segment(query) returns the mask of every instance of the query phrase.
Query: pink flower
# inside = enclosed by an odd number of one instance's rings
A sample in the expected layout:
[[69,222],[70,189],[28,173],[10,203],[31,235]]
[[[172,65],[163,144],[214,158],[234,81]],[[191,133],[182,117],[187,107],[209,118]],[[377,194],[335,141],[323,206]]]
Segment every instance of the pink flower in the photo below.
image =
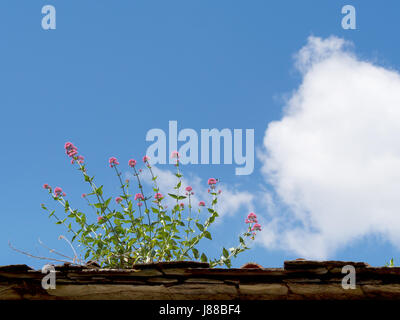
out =
[[66,197],[66,193],[64,191],[62,194],[63,197]]
[[179,158],[179,153],[177,151],[173,151],[171,154],[171,158]]
[[180,205],[183,209],[184,207],[184,203],[180,203]]
[[200,201],[198,205],[201,206],[205,206],[205,202],[204,201]]
[[74,146],[71,142],[67,142],[64,147],[67,155],[70,157],[74,157],[75,156],[78,154],[77,149],[78,148]]
[[64,147],[66,148],[64,149],[69,149],[75,146],[70,142],[66,142]]
[[211,178],[209,179],[208,180],[208,185],[213,185],[217,183],[217,180],[215,178]]
[[134,168],[137,162],[136,160],[132,159],[131,158],[128,162],[128,165],[133,168],[133,166]]
[[155,199],[160,200],[164,197],[163,196],[161,193],[156,193],[155,195]]
[[109,163],[111,168],[115,166],[115,165],[119,165],[119,164],[118,160],[114,157],[112,157],[109,159]]
[[73,157],[77,155],[79,153],[75,150],[73,150],[67,153],[69,157]]
[[222,190],[218,190],[218,194],[221,194],[222,192]]
[[252,231],[261,231],[261,225],[257,223],[255,224],[254,225],[251,230]]
[[60,187],[56,187],[54,190],[54,195],[55,197],[59,197],[62,193],[63,192],[61,188]]
[[104,218],[101,216],[100,215],[97,219],[98,223],[100,223]]
[[150,160],[150,156],[149,158],[146,154],[143,158],[143,162],[145,162],[145,163],[149,161]]
[[84,192],[82,195],[82,198],[85,198],[87,196]]
[[139,202],[136,204],[140,207],[144,204],[141,202]]
[[121,203],[123,199],[120,197],[117,197],[115,200],[119,205],[120,201]]
[[144,196],[140,193],[137,193],[135,196],[134,200],[139,200],[137,199],[141,200],[144,200]]
[[44,184],[43,187],[45,189],[50,189],[51,188],[48,184]]
[[193,191],[192,190],[192,188],[193,187],[190,186],[186,187],[186,191],[189,192]]
[[259,222],[257,220],[257,216],[252,212],[250,213],[249,213],[246,220],[244,221],[247,223],[255,223]]

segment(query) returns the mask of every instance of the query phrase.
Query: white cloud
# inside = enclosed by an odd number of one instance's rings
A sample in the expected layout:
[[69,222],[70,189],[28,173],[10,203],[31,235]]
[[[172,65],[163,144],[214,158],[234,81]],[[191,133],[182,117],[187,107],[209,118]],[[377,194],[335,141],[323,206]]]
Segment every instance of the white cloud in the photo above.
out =
[[335,37],[325,39],[310,37],[306,46],[299,51],[295,64],[302,74],[302,83],[287,102],[282,120],[269,123],[264,137],[263,172],[276,191],[282,210],[276,210],[270,223],[265,226],[260,238],[265,245],[289,250],[306,258],[327,258],[332,256],[337,250],[366,235],[377,234],[400,248],[400,77],[398,73],[361,60],[348,48],[349,43]]
[[[243,215],[243,220],[253,208],[253,201],[254,197],[252,193],[240,191],[235,186],[231,186],[223,183],[219,183],[218,187],[222,192],[219,196],[217,207],[217,211],[220,217],[216,219],[216,223],[222,220],[223,217],[233,215],[239,213]],[[181,193],[184,194],[186,186],[191,186],[195,194],[192,198],[192,205],[196,210],[199,201],[205,201],[207,206],[211,206],[211,196],[207,191],[208,189],[207,180],[204,181],[196,175],[190,174],[183,177],[181,189]],[[167,169],[164,170],[157,167],[153,166],[152,170],[157,178],[157,182],[161,193],[166,196],[164,201],[165,201],[169,208],[173,208],[177,201],[167,195],[169,193],[175,194],[174,186],[177,184],[177,177],[175,176],[175,172]],[[146,191],[151,192],[152,181],[151,176],[148,170],[144,170],[142,175],[143,181],[147,186]],[[135,182],[131,173],[125,175],[134,182]],[[186,198],[183,202],[187,205]]]

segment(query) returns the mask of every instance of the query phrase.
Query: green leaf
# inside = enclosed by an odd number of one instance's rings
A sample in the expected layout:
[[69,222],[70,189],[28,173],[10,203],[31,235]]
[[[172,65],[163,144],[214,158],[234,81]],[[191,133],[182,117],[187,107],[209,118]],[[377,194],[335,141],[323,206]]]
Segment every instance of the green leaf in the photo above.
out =
[[211,235],[209,231],[205,231],[204,234],[204,235],[207,239],[212,240],[212,239]]
[[176,223],[181,226],[185,226],[185,223],[183,221],[177,220]]
[[109,204],[112,198],[107,199],[104,203],[104,206],[105,208],[108,207]]
[[228,250],[225,248],[223,248],[223,256],[226,258],[228,258],[229,254]]
[[210,224],[214,222],[215,220],[215,216],[211,216],[208,220],[208,224]]
[[101,197],[103,193],[102,187],[103,189],[103,186],[102,186],[100,186],[100,187],[96,189],[96,194],[100,195]]
[[192,248],[192,251],[195,259],[198,259],[199,257],[199,253],[197,249],[196,248]]
[[177,196],[173,194],[169,193],[168,194],[169,196],[175,199],[177,199]]
[[116,212],[115,215],[115,217],[120,219],[124,219],[124,215],[122,213],[118,212]]
[[229,268],[231,268],[231,263],[230,259],[225,259],[227,260],[224,260],[225,265]]
[[155,213],[159,213],[159,210],[157,208],[151,207],[151,208],[154,214]]
[[203,253],[202,254],[200,260],[201,258],[201,262],[207,262],[207,258],[208,259],[206,255]]
[[196,222],[196,225],[201,232],[205,231],[204,230],[204,228],[202,224]]

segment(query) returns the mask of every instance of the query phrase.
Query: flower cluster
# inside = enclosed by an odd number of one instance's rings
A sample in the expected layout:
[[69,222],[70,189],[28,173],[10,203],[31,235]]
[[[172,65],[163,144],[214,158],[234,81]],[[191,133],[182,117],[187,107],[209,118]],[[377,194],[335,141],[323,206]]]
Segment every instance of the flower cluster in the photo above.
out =
[[60,187],[56,187],[54,190],[54,197],[58,197],[62,196],[65,197],[66,195]]
[[71,142],[67,142],[64,147],[67,155],[72,158],[78,154],[77,147],[72,144]]
[[160,193],[156,193],[154,197],[155,197],[155,199],[159,201],[159,200],[163,199],[163,195]]
[[179,153],[177,151],[173,151],[171,154],[171,158],[174,158],[179,159]]
[[84,162],[84,158],[82,155],[78,155],[78,151],[77,147],[72,144],[71,142],[67,142],[64,146],[66,154],[71,158],[71,163],[74,164],[76,160],[79,164],[83,164]]
[[[54,190],[53,196],[54,198],[65,197],[66,195],[66,193],[59,187],[55,187]],[[48,184],[47,183],[43,185],[43,188],[49,191],[49,193],[52,193],[52,187]]]
[[118,160],[114,157],[111,157],[109,160],[109,166],[112,168],[117,165],[119,165],[119,164]]
[[144,200],[144,196],[140,193],[137,193],[135,196],[134,200],[140,200],[138,201],[143,200]]
[[193,190],[191,186],[187,186],[185,189],[186,192],[184,193],[188,196],[190,196],[194,195],[194,192],[191,190]]
[[143,162],[146,163],[150,160],[150,156],[149,158],[146,154],[143,158]]
[[245,221],[245,223],[250,225],[249,228],[249,229],[252,233],[252,238],[254,239],[255,234],[256,236],[256,231],[262,231],[261,226],[258,222],[256,214],[255,215],[252,211],[247,217]]
[[256,214],[255,215],[252,211],[247,217],[245,221],[245,223],[256,223],[258,222]]
[[134,167],[136,166],[137,162],[136,160],[132,159],[131,158],[128,162],[128,165],[133,168]]

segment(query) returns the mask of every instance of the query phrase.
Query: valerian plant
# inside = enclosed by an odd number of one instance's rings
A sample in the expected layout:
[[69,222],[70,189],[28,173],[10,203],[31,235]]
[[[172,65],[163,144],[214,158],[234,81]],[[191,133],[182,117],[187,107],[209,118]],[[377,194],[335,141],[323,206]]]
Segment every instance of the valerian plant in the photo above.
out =
[[[42,208],[49,212],[49,216],[55,218],[58,224],[64,225],[72,236],[71,242],[78,241],[84,249],[84,258],[99,262],[103,267],[116,268],[130,268],[132,264],[169,261],[195,260],[209,263],[211,267],[219,265],[225,265],[231,268],[231,259],[249,248],[246,240],[253,240],[256,234],[261,228],[254,213],[250,213],[245,221],[247,229],[239,238],[239,244],[234,248],[229,249],[223,248],[221,257],[216,259],[209,259],[205,253],[199,251],[198,245],[203,238],[213,240],[209,229],[218,216],[217,209],[218,197],[221,192],[216,189],[219,180],[212,178],[208,179],[208,192],[210,196],[210,203],[207,207],[205,201],[200,201],[195,209],[193,202],[193,192],[192,187],[188,186],[183,190],[178,151],[173,152],[171,156],[176,160],[176,182],[173,193],[161,194],[158,184],[158,178],[154,173],[148,156],[143,156],[143,162],[152,179],[152,190],[146,194],[142,181],[143,169],[137,169],[137,161],[133,159],[128,161],[137,189],[132,191],[130,179],[123,181],[122,174],[119,170],[119,161],[114,157],[109,158],[109,166],[114,170],[121,188],[121,192],[115,199],[114,208],[112,204],[112,197],[106,197],[103,191],[103,185],[95,185],[94,177],[89,175],[83,156],[78,154],[78,148],[68,141],[65,145],[66,154],[71,158],[71,162],[81,173],[91,192],[82,195],[93,212],[90,215],[72,207],[61,187],[52,188],[47,183],[43,187],[48,191],[51,198],[63,207],[64,214],[60,216],[55,210],[51,211],[42,203]],[[166,197],[171,197],[174,204],[170,209],[165,203]]]

